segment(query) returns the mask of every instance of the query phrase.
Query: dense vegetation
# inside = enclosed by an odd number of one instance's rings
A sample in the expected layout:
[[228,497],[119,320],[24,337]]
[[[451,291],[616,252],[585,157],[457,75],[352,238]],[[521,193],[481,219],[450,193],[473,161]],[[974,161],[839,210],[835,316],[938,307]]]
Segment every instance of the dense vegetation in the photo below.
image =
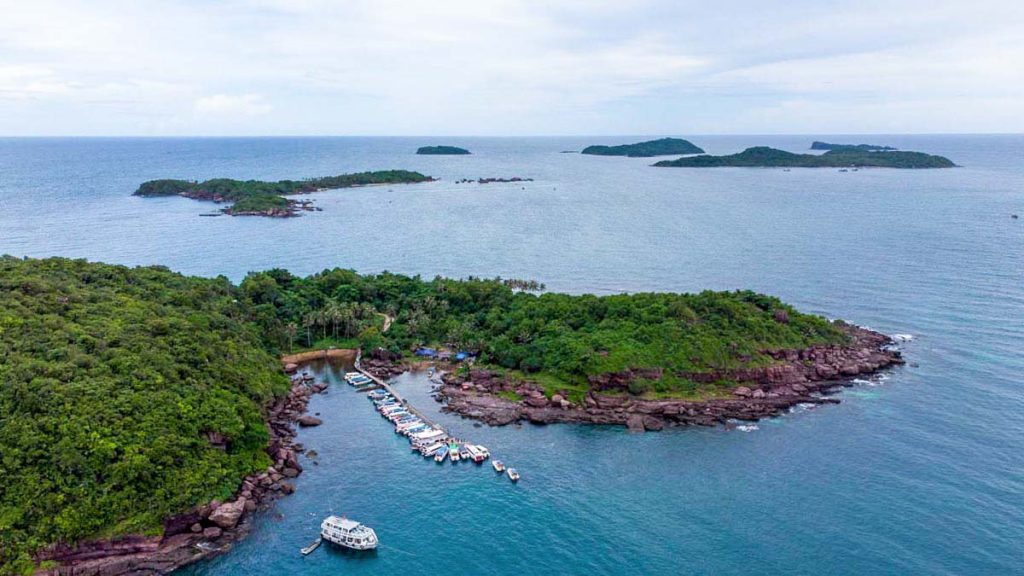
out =
[[452,146],[438,145],[440,146],[426,146],[418,148],[416,154],[423,155],[466,155],[472,153],[468,150],[463,148]]
[[659,139],[632,144],[612,146],[596,145],[589,146],[583,149],[582,154],[609,156],[647,157],[666,155],[689,154],[701,154],[705,151],[686,140],[675,138],[663,138]]
[[132,532],[159,532],[162,518],[198,503],[230,495],[244,475],[270,464],[263,449],[268,439],[260,408],[268,399],[289,389],[275,357],[268,353],[255,326],[249,322],[237,288],[223,278],[207,279],[185,277],[162,268],[129,268],[61,259],[23,260],[5,257],[0,258],[0,574],[26,567],[30,552],[53,542]]
[[302,180],[285,180],[274,182],[250,180],[244,181],[224,178],[212,179],[201,182],[169,179],[146,181],[133,194],[146,197],[177,195],[195,199],[222,202],[234,202],[233,206],[227,209],[228,213],[244,213],[270,211],[276,209],[287,209],[292,205],[284,196],[313,192],[321,190],[380,184],[419,183],[433,179],[418,172],[402,170],[381,171],[356,173]]
[[845,144],[836,144],[819,141],[814,141],[811,146],[811,150],[847,150],[867,152],[888,151],[898,150],[896,148],[882,145],[860,144],[853,145]]
[[954,163],[947,158],[918,152],[898,151],[868,152],[842,149],[828,151],[821,155],[807,154],[797,154],[768,147],[753,147],[736,154],[720,156],[702,155],[657,162],[653,166],[666,167],[805,167],[809,168],[824,167],[844,168],[849,167],[874,167],[914,169],[955,167]]
[[337,268],[302,278],[279,269],[249,274],[237,288],[227,280],[186,277],[160,267],[132,268],[61,259],[29,260],[2,257],[0,267],[0,572],[30,567],[30,553],[53,542],[137,532],[159,533],[163,518],[232,491],[244,475],[269,465],[263,449],[268,439],[260,407],[289,388],[275,354],[315,345],[383,347],[404,355],[423,344],[476,352],[481,362],[515,371],[577,397],[586,390],[588,376],[634,368],[663,368],[665,376],[631,392],[693,393],[695,384],[679,374],[770,364],[766,350],[845,341],[844,332],[823,318],[800,313],[776,299],[747,291],[602,296],[528,292],[544,286],[529,280],[419,278],[392,274],[363,275]]
[[[504,281],[475,279],[457,280],[438,278],[429,281],[392,274],[361,276],[351,271],[335,269],[301,279],[281,270],[250,274],[240,285],[259,323],[270,337],[270,345],[284,348],[310,344],[321,338],[357,338],[366,348],[383,346],[402,354],[419,345],[439,345],[476,352],[482,362],[554,378],[570,386],[584,386],[589,376],[635,368],[665,368],[666,375],[660,391],[684,390],[693,383],[673,380],[672,373],[712,373],[723,369],[765,365],[771,359],[761,352],[772,349],[800,348],[819,343],[844,341],[843,332],[823,318],[802,314],[772,297],[749,292],[705,292],[698,294],[636,294],[598,297],[516,291]],[[382,333],[375,312],[395,318],[388,332]]]

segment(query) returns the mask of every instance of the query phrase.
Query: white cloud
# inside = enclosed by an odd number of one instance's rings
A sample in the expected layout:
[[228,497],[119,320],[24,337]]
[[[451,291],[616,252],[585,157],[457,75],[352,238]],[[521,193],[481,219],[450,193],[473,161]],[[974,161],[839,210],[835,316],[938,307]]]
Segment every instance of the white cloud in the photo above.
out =
[[233,116],[257,116],[269,113],[273,108],[260,94],[231,95],[227,94],[216,94],[199,98],[195,101],[194,108],[197,113],[203,114]]
[[[273,134],[394,134],[665,133],[677,125],[713,132],[810,131],[819,123],[839,131],[860,129],[869,115],[880,126],[899,124],[909,131],[929,131],[941,123],[945,130],[972,132],[1010,119],[1003,131],[1024,129],[1024,83],[1023,4],[1009,0],[976,0],[970,3],[866,0],[847,6],[803,0],[769,6],[754,0],[721,0],[714,5],[668,0],[602,1],[454,0],[430,4],[412,0],[227,0],[215,4],[161,0],[128,4],[115,0],[0,0],[0,134],[76,133]],[[826,110],[843,110],[843,120],[827,117]]]

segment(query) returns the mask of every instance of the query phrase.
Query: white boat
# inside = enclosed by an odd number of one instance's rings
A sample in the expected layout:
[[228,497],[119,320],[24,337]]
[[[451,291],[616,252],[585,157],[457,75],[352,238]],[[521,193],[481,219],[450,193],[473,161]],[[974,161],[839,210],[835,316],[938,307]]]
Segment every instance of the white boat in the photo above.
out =
[[479,445],[467,445],[470,452],[472,460],[476,463],[481,463],[485,460],[489,458],[490,455],[488,450],[484,447]]
[[330,516],[321,523],[321,537],[329,542],[355,550],[371,550],[376,548],[378,544],[378,539],[373,529],[353,520],[344,517]]
[[513,482],[517,482],[520,478],[519,474],[515,468],[507,468],[506,472],[509,478]]
[[445,436],[447,434],[442,430],[432,429],[426,431],[417,433],[411,436],[415,441],[420,442],[435,441]]
[[446,444],[440,443],[435,443],[431,445],[423,448],[420,450],[424,457],[429,457],[434,456],[441,447],[446,446]]
[[505,471],[505,467],[502,461],[500,460],[494,460],[493,462],[492,460],[492,465],[495,471],[499,473],[501,473]]

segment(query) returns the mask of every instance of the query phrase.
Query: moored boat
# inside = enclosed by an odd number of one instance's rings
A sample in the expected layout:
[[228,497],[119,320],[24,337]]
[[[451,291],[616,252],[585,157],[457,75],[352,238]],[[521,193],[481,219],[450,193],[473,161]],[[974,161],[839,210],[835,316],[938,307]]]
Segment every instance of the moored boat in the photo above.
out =
[[478,445],[471,445],[470,448],[472,454],[472,458],[475,463],[481,463],[490,457],[489,451],[485,447]]
[[517,482],[520,478],[519,474],[515,468],[507,468],[506,472],[509,478],[513,482]]
[[436,443],[429,446],[424,447],[420,449],[421,454],[425,457],[430,457],[435,455],[445,444],[440,443]]
[[437,450],[434,457],[435,461],[439,463],[443,461],[448,454],[449,450],[448,445],[444,445]]
[[373,529],[353,520],[344,517],[330,516],[321,523],[321,537],[329,542],[355,550],[371,550],[376,548],[378,544],[378,539]]
[[493,462],[492,460],[492,466],[496,472],[500,473],[504,472],[505,468],[504,464],[502,461],[498,460],[494,460]]
[[469,445],[464,444],[459,448],[459,453],[460,459],[469,460],[472,458],[472,455],[469,448]]

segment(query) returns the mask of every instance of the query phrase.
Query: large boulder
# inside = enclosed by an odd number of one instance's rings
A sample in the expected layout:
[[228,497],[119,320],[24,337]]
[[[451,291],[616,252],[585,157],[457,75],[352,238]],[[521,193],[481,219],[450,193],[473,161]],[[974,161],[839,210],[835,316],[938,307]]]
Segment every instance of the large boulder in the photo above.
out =
[[643,418],[643,425],[646,430],[659,431],[664,428],[664,421],[658,417],[649,415],[645,415]]
[[540,397],[534,396],[527,397],[524,401],[528,406],[535,407],[539,408],[547,406],[549,402],[542,394]]
[[626,425],[630,432],[645,432],[645,417],[641,414],[631,414],[626,421]]
[[322,424],[322,420],[316,417],[309,415],[302,415],[297,420],[299,425],[303,427],[309,427],[318,426]]
[[750,388],[745,386],[739,386],[732,391],[735,396],[746,398],[751,396],[752,392]]
[[210,514],[209,521],[224,529],[228,529],[232,528],[237,524],[243,513],[246,502],[245,497],[241,497],[236,500],[228,503],[222,504]]

